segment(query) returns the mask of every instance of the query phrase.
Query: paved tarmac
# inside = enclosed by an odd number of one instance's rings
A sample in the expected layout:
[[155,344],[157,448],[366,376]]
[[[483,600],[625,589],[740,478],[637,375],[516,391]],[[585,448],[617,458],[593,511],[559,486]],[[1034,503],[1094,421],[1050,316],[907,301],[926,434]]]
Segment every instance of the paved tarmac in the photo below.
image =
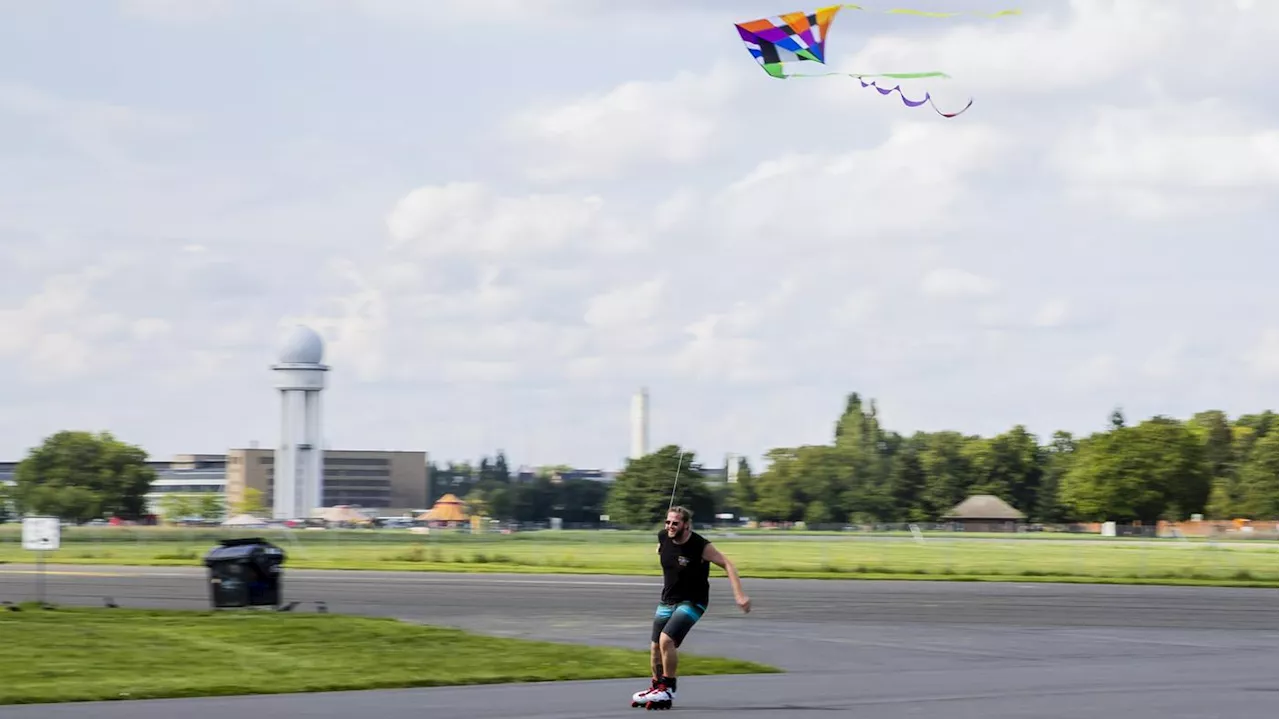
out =
[[[686,651],[739,657],[781,666],[787,674],[743,677],[690,677],[682,681],[675,711],[691,716],[724,717],[764,711],[765,715],[879,718],[945,715],[951,719],[1107,716],[1178,718],[1275,716],[1277,704],[1277,589],[900,581],[744,580],[754,606],[749,616],[737,612],[725,579],[715,579],[710,610],[686,642]],[[286,570],[285,599],[302,601],[295,611],[312,611],[318,599],[335,612],[394,617],[500,635],[647,648],[649,623],[660,586],[656,578],[537,575],[484,575]],[[477,719],[548,717],[605,717],[634,715],[627,698],[645,681],[627,680],[269,696],[0,707],[0,719],[137,719],[289,716],[313,719],[348,719],[354,714],[388,717],[461,716]],[[71,566],[50,567],[45,581],[49,600],[66,604],[100,604],[105,596],[131,607],[205,608],[209,602],[202,569]],[[0,565],[0,601],[33,600],[36,579],[31,566]]]

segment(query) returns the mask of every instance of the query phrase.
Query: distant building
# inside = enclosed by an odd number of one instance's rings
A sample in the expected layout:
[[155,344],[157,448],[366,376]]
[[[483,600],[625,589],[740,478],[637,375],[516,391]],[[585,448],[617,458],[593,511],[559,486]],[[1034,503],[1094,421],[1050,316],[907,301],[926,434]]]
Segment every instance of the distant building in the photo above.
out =
[[972,495],[943,515],[942,519],[959,525],[962,530],[980,532],[1015,532],[1025,519],[1026,515],[995,495]]
[[271,367],[281,402],[281,434],[274,453],[274,461],[279,481],[274,483],[271,502],[273,518],[282,519],[305,517],[318,507],[331,506],[321,499],[321,486],[324,475],[321,396],[326,384],[327,365],[323,364],[324,344],[319,334],[309,327],[297,325],[286,336],[278,354],[278,362]]
[[[427,453],[423,451],[386,451],[324,450],[323,455],[323,471],[320,506],[350,505],[385,510],[412,510],[428,506],[427,489]],[[263,504],[269,509],[274,495],[275,473],[275,451],[268,449],[233,449],[227,453],[226,488],[228,505],[235,506],[243,502],[246,490],[252,488],[261,492]]]
[[631,429],[630,458],[634,460],[645,456],[649,451],[649,397],[647,388],[642,388],[632,396],[630,419]]
[[[159,499],[166,494],[216,494],[220,496],[226,490],[225,455],[193,454],[184,454],[167,461],[161,460],[152,460],[145,462],[156,474],[156,479],[145,496],[147,513],[159,514]],[[19,461],[1,461],[0,466],[0,484],[13,485]]]
[[565,481],[574,480],[587,480],[605,482],[612,482],[616,477],[617,472],[600,469],[579,469],[575,468],[567,471],[558,471],[552,474],[553,480]]
[[167,494],[203,495],[212,493],[222,498],[226,488],[226,455],[196,454],[175,455],[171,461],[149,461],[148,465],[156,472],[156,479],[145,496],[148,514],[162,514],[160,499]]

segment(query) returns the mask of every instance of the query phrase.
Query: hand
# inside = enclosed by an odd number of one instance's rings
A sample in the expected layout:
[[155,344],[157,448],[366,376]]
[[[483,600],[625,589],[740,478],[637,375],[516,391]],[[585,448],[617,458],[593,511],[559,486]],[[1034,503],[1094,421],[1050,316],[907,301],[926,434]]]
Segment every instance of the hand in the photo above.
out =
[[746,595],[740,595],[735,598],[736,603],[742,611],[744,613],[750,613],[751,601]]

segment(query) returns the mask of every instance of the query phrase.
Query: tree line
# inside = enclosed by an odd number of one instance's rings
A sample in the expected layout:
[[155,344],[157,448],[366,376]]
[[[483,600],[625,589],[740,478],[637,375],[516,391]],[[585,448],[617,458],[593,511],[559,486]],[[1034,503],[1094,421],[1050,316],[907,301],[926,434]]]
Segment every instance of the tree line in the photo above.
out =
[[831,444],[776,448],[766,454],[767,468],[756,476],[746,459],[739,459],[735,483],[706,482],[705,469],[692,451],[671,445],[629,462],[610,485],[581,479],[556,480],[554,471],[541,473],[531,482],[513,482],[501,452],[493,463],[485,458],[478,469],[452,464],[431,474],[474,507],[497,519],[530,522],[561,515],[565,522],[591,522],[606,514],[612,524],[643,527],[659,521],[672,500],[691,509],[702,522],[722,513],[768,521],[823,524],[935,522],[971,494],[988,494],[1000,497],[1036,523],[1184,520],[1198,514],[1210,518],[1276,519],[1280,490],[1277,413],[1269,410],[1232,419],[1219,410],[1203,411],[1184,421],[1158,415],[1130,426],[1120,410],[1114,410],[1106,427],[1082,437],[1058,430],[1043,442],[1021,425],[990,438],[949,431],[904,435],[881,426],[874,403],[852,392],[834,426]]
[[[459,463],[427,467],[431,498],[449,492],[463,498],[472,512],[506,522],[539,523],[557,516],[568,525],[599,525],[603,516],[616,526],[651,526],[661,519],[671,501],[691,508],[698,522],[710,522],[719,512],[758,520],[812,524],[933,522],[973,493],[997,495],[1038,523],[1183,520],[1197,514],[1213,519],[1275,520],[1280,499],[1280,422],[1274,410],[1232,418],[1214,409],[1181,420],[1159,415],[1131,424],[1115,409],[1107,426],[1081,437],[1059,430],[1043,441],[1020,425],[991,438],[951,431],[902,433],[882,428],[874,404],[851,392],[834,426],[831,443],[772,449],[766,456],[767,467],[756,475],[746,460],[740,460],[733,483],[707,481],[705,467],[691,450],[671,445],[629,462],[612,483],[573,477],[569,466],[541,468],[531,475],[512,473],[502,452],[475,465]],[[144,497],[156,475],[145,463],[147,453],[106,433],[62,432],[47,439],[19,464],[8,502],[0,493],[0,521],[9,503],[18,512],[46,513],[81,521],[106,515],[138,520],[145,512]]]
[[1105,521],[1155,523],[1160,520],[1185,520],[1198,513],[1209,518],[1276,519],[1280,487],[1277,415],[1272,410],[1231,419],[1218,410],[1203,411],[1184,421],[1158,415],[1130,426],[1119,409],[1112,413],[1109,426],[1084,436],[1057,430],[1044,443],[1020,425],[991,438],[950,431],[905,435],[882,428],[874,405],[853,393],[835,425],[832,444],[775,449],[768,453],[769,468],[758,477],[740,478],[733,497],[739,507],[761,520],[804,521],[808,524],[936,521],[970,494],[996,495],[1027,515],[1028,521],[1046,523]]

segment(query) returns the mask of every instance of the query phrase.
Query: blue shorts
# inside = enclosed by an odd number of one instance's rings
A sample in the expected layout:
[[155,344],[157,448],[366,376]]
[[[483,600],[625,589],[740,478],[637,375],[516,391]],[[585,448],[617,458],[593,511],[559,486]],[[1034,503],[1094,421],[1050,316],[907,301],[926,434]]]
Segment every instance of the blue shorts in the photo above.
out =
[[657,644],[660,640],[661,634],[665,633],[671,637],[677,647],[680,646],[685,636],[706,611],[707,606],[687,601],[675,605],[667,604],[659,604],[656,610],[652,626],[651,641]]

